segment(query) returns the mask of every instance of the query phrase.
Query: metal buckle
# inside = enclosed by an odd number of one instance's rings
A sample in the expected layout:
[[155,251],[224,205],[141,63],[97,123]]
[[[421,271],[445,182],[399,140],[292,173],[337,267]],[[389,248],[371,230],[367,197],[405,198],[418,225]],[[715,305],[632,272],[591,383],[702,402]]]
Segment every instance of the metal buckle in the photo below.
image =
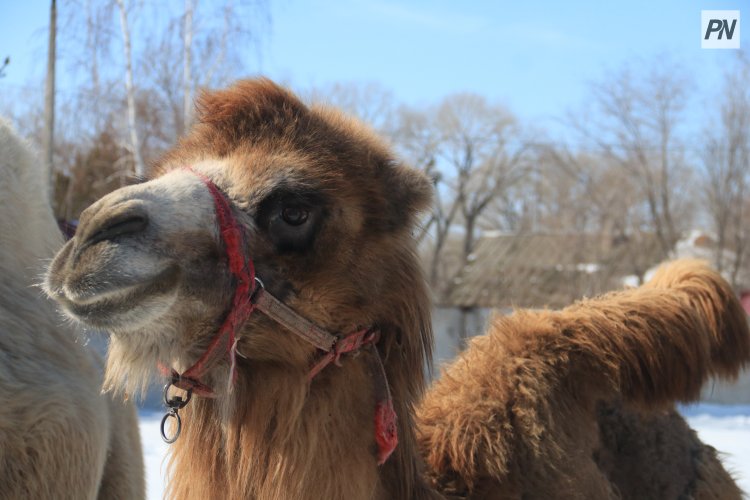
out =
[[255,284],[255,286],[250,294],[249,299],[249,301],[253,304],[255,304],[255,298],[257,294],[261,289],[265,290],[265,286],[263,282],[259,277],[255,276],[254,278]]
[[[169,409],[162,418],[160,428],[161,436],[164,442],[171,444],[175,442],[179,437],[181,433],[182,423],[178,412],[188,404],[192,396],[192,389],[187,389],[185,398],[176,395],[170,398],[168,393],[171,386],[174,384],[175,380],[172,380],[165,385],[163,395],[164,403]],[[176,419],[176,428],[173,436],[167,436],[165,427],[167,422],[171,418]]]

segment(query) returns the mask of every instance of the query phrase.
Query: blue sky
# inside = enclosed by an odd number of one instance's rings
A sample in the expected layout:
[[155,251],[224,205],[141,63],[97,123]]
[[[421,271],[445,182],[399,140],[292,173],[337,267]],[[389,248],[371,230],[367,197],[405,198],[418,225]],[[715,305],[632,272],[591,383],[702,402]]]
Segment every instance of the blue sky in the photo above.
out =
[[[523,118],[543,123],[586,100],[589,83],[628,62],[637,64],[667,58],[683,66],[694,76],[697,95],[710,95],[720,90],[722,71],[735,55],[733,50],[704,50],[700,48],[700,10],[705,9],[742,10],[750,23],[750,1],[687,1],[683,0],[611,2],[571,0],[564,2],[543,1],[529,2],[417,0],[374,0],[322,1],[282,0],[272,3],[272,27],[260,51],[248,50],[247,69],[300,87],[342,81],[376,81],[392,91],[399,100],[411,104],[431,103],[452,92],[473,91],[504,103]],[[0,56],[11,55],[13,62],[0,86],[38,82],[44,66],[47,2],[3,0],[0,18]],[[742,32],[742,47],[750,48],[750,25]]]

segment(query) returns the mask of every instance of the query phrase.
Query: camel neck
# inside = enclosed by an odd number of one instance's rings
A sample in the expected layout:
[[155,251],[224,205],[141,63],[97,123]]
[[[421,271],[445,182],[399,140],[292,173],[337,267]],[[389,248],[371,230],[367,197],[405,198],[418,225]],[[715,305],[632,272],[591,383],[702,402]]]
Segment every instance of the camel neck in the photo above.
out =
[[[228,404],[219,400],[199,399],[185,414],[184,435],[174,446],[172,464],[172,496],[176,498],[207,498],[217,488],[227,492],[226,498],[290,498],[372,499],[411,498],[433,498],[420,477],[410,404],[396,399],[400,444],[384,466],[377,466],[373,413],[375,402],[370,372],[364,359],[360,357],[344,359],[341,367],[330,366],[308,385],[305,372],[270,363],[250,363],[242,368],[232,401]],[[220,421],[227,422],[220,429],[215,423]]]

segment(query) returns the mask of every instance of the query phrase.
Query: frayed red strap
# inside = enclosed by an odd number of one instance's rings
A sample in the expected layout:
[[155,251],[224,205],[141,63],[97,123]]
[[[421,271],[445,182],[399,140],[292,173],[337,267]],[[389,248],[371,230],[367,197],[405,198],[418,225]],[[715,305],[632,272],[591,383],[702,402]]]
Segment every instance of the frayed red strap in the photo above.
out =
[[377,461],[378,465],[384,464],[398,445],[397,423],[397,418],[391,398],[386,400],[377,402],[376,406],[374,426],[375,428],[375,438],[378,448]]
[[398,445],[397,415],[395,411],[385,369],[376,344],[380,338],[379,330],[364,329],[357,331],[338,340],[331,351],[324,354],[313,366],[308,375],[310,381],[327,366],[332,363],[337,364],[341,355],[358,351],[362,348],[366,348],[370,373],[374,384],[375,407],[374,418],[374,436],[377,447],[377,465],[382,465],[386,462]]
[[311,380],[327,366],[332,363],[339,365],[339,360],[342,354],[354,352],[366,345],[377,343],[380,337],[380,333],[378,330],[366,329],[362,329],[341,338],[334,344],[331,350],[322,355],[318,361],[313,366],[308,374],[308,380]]
[[374,423],[374,435],[377,448],[377,461],[378,465],[384,464],[396,448],[398,444],[397,417],[384,366],[376,345],[371,345],[368,349],[370,370],[374,385],[375,404]]

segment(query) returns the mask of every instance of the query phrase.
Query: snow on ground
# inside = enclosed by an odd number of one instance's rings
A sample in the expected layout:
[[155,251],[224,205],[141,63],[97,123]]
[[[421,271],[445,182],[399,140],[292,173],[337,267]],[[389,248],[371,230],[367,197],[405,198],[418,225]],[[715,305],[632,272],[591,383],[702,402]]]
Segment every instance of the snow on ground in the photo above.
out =
[[696,430],[702,441],[711,445],[722,453],[722,460],[725,466],[733,475],[745,493],[745,498],[750,498],[750,405],[739,405],[735,406],[708,404],[703,404],[681,407],[681,412],[686,418],[692,428]]
[[[735,406],[703,404],[680,407],[692,428],[696,430],[703,441],[713,446],[723,453],[723,463],[734,475],[743,490],[750,493],[750,405],[739,405]],[[156,413],[152,411],[143,411],[140,416],[140,426],[147,477],[148,500],[161,500],[165,482],[164,476],[165,468],[164,460],[168,447],[161,439],[159,428],[163,413]]]
[[165,487],[165,479],[166,466],[165,457],[169,446],[161,440],[160,429],[160,424],[163,413],[156,413],[152,411],[142,411],[140,415],[140,430],[144,456],[144,463],[146,471],[147,497],[150,500],[162,500]]

